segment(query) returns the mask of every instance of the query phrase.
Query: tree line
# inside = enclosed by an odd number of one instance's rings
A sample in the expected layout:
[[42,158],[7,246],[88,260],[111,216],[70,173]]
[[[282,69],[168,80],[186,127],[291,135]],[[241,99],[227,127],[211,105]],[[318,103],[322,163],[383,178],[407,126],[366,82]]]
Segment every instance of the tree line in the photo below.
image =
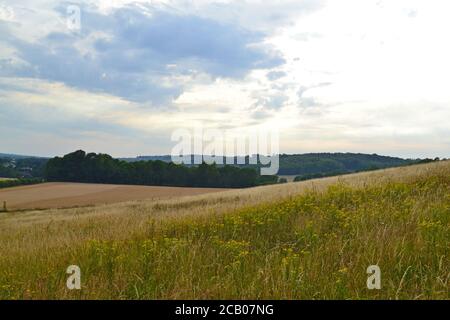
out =
[[316,177],[327,176],[379,169],[413,164],[417,163],[420,159],[403,159],[395,157],[383,156],[375,154],[345,153],[311,153],[307,154],[300,154],[290,155],[284,154],[280,155],[280,166],[279,175],[297,175],[303,177],[300,179],[318,178]]
[[11,178],[42,178],[44,174],[44,169],[48,159],[46,158],[19,158],[15,159],[7,157],[3,158],[0,158],[0,177]]
[[64,156],[52,158],[47,163],[45,170],[45,177],[47,181],[81,182],[92,183],[128,184],[143,185],[173,186],[192,187],[212,187],[235,188],[250,187],[258,185],[276,183],[278,179],[276,176],[261,176],[258,171],[253,168],[240,168],[233,166],[219,166],[203,163],[197,166],[189,167],[161,161],[143,161],[129,162],[113,158],[107,154],[86,153],[82,149]]
[[20,178],[20,179],[0,180],[0,189],[4,188],[8,188],[18,186],[27,185],[38,184],[43,182],[43,180],[38,178]]

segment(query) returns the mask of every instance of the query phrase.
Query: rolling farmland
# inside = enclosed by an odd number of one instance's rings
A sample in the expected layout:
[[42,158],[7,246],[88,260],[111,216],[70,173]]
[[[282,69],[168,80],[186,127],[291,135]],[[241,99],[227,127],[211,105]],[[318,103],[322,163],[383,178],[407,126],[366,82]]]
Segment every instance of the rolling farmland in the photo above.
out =
[[[441,162],[277,185],[180,197],[107,204],[79,208],[0,213],[0,299],[450,299],[449,243],[450,213],[450,161]],[[73,264],[79,265],[82,271],[82,290],[71,291],[66,288],[66,267]],[[382,282],[380,290],[368,290],[366,268],[374,263],[381,268]]]
[[130,201],[162,199],[166,198],[197,195],[205,193],[218,192],[227,189],[211,188],[194,188],[172,187],[146,186],[99,184],[66,183],[44,183],[42,184],[10,188],[0,190],[0,202],[6,201],[10,210],[38,209],[61,208],[96,205]]

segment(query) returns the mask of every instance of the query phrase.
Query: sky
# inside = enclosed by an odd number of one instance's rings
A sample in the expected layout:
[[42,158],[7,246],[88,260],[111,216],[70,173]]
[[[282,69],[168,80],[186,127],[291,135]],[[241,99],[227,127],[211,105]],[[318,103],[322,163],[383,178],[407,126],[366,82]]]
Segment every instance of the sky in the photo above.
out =
[[[169,154],[174,145],[171,135],[176,129],[202,127],[223,130],[262,126],[279,129],[280,151],[285,153],[332,152],[373,153],[411,158],[424,157],[450,157],[450,40],[449,1],[381,0],[206,1],[176,0],[159,1],[93,0],[67,2],[51,0],[0,1],[0,152],[46,156],[62,155],[78,149],[120,156]],[[74,6],[80,10],[79,20],[74,19]]]

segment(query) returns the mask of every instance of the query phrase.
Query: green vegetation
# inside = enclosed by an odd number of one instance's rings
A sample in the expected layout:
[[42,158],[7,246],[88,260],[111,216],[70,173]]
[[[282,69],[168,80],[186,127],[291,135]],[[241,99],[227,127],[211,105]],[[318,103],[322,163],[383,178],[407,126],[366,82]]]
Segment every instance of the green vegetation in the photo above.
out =
[[131,184],[142,185],[176,186],[197,187],[213,187],[236,188],[275,183],[277,182],[277,176],[260,176],[256,169],[248,168],[240,168],[233,166],[227,166],[219,167],[214,164],[208,165],[204,163],[198,166],[189,167],[161,161],[146,161],[128,162],[115,159],[106,154],[86,153],[80,150],[64,156],[51,159],[47,162],[45,173],[48,181],[88,182],[93,183]]
[[407,160],[399,158],[383,156],[372,154],[338,153],[309,153],[311,154],[288,155],[284,154],[280,156],[280,166],[279,175],[297,175],[306,177],[310,176],[312,178],[324,176],[329,176],[364,171],[401,166],[415,163],[419,160]]
[[11,178],[42,178],[44,174],[44,170],[46,163],[48,159],[44,158],[28,158],[24,157],[14,158],[8,158],[0,158],[0,177]]
[[25,179],[27,178],[23,178],[19,179],[16,179],[0,180],[0,189],[2,188],[6,188],[24,185],[28,185],[41,183],[44,181],[41,179],[35,178]]
[[339,175],[340,174],[334,173],[323,174],[321,173],[315,173],[313,174],[306,174],[298,176],[295,177],[293,181],[295,182],[304,181],[312,179],[322,178],[327,177]]
[[[303,174],[295,177],[294,182],[304,181],[308,180],[335,176],[355,172],[371,171],[376,170],[382,168],[387,168],[393,166],[411,165],[418,164],[423,164],[435,162],[441,160],[438,158],[432,159],[412,160],[402,160],[400,163],[398,158],[393,158],[397,160],[393,161],[395,162],[384,161],[383,165],[377,164],[379,165],[371,164],[366,164],[366,167],[361,167],[361,166],[357,169],[350,170],[349,168],[343,171],[328,171],[324,170],[323,172],[309,173]],[[386,158],[385,156],[380,158]],[[361,156],[366,156],[365,154]],[[380,157],[379,155],[375,157]],[[403,164],[399,164],[403,162]]]
[[[131,299],[348,299],[449,299],[450,254],[450,176],[448,166],[442,170],[436,170],[395,181],[388,180],[357,187],[342,183],[333,185],[323,192],[314,190],[272,203],[238,209],[224,214],[195,215],[157,220],[150,217],[142,230],[120,239],[110,233],[107,239],[97,239],[92,224],[86,225],[84,231],[77,231],[89,235],[88,239],[55,250],[13,255],[0,260],[0,299],[22,298]],[[83,286],[81,291],[67,291],[65,287],[67,265],[74,264],[81,266]],[[367,290],[367,266],[375,264],[381,268],[382,290]],[[75,231],[67,223],[68,230]]]
[[[115,159],[105,154],[86,153],[80,150],[65,156],[53,158],[46,163],[45,176],[49,181],[89,182],[173,186],[206,187],[246,187],[277,183],[277,178],[273,176],[262,176],[258,174],[260,165],[210,165],[204,164],[197,166],[176,165],[170,162],[170,156],[146,157],[125,160]],[[420,161],[424,163],[434,161],[430,159],[420,160],[406,160],[398,158],[375,155],[347,153],[322,153],[318,154],[288,155],[280,155],[280,164],[279,175],[298,175],[294,181],[298,181],[362,171],[367,171],[384,168],[414,164]],[[138,159],[163,159],[161,160],[140,160]],[[246,163],[249,163],[249,158],[245,157]]]
[[18,172],[15,169],[8,166],[7,168],[6,164],[7,166],[7,160],[5,159],[0,159],[0,176],[6,178],[15,178],[18,176]]
[[[418,163],[426,163],[435,161],[438,159],[416,159],[416,160],[382,156],[374,154],[340,153],[317,153],[313,154],[298,154],[290,155],[284,154],[280,155],[280,169],[277,175],[299,175],[298,181],[327,176],[338,175],[355,172],[408,165]],[[44,177],[46,164],[49,159],[41,158],[0,154],[0,176],[14,178],[39,178]],[[118,160],[134,163],[133,162],[145,163],[149,161],[158,162],[170,163],[172,158],[168,155],[163,156],[145,156],[134,158],[123,158]],[[274,183],[274,178],[263,177],[257,184],[263,184]],[[260,165],[234,165],[237,167],[259,170]],[[243,159],[247,163],[249,163],[249,158],[248,156]],[[237,164],[237,158],[233,159]],[[218,164],[218,168],[223,167]]]

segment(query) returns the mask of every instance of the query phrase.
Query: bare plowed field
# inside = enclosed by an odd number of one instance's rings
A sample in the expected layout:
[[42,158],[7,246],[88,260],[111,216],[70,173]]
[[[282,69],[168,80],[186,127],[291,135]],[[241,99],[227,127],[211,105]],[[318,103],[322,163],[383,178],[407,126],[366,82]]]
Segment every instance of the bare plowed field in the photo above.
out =
[[114,203],[129,201],[156,199],[163,199],[217,192],[227,190],[218,188],[194,188],[172,187],[148,186],[121,185],[99,184],[66,183],[46,183],[42,184],[10,188],[0,190],[0,204],[3,205],[3,201],[6,201],[8,209],[36,209],[61,208],[92,205]]

